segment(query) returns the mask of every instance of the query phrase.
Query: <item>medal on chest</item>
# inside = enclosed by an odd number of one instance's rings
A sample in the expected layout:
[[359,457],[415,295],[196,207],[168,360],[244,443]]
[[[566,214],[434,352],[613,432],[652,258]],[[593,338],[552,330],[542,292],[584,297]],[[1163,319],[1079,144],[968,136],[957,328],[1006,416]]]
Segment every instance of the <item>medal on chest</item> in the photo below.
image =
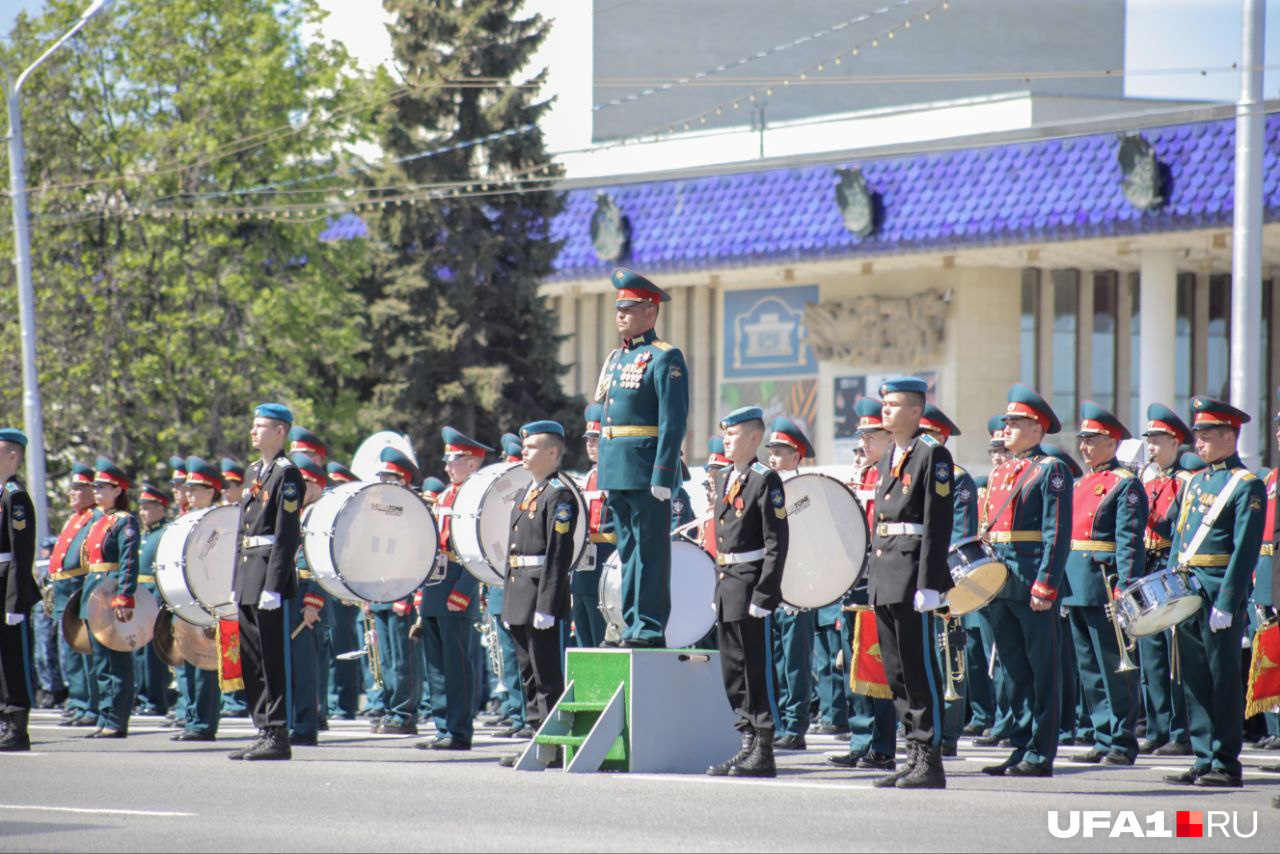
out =
[[652,359],[652,354],[649,350],[639,354],[634,361],[621,367],[619,382],[620,387],[628,389],[639,389],[645,372]]
[[909,492],[912,480],[910,472],[902,474],[902,493],[905,497]]

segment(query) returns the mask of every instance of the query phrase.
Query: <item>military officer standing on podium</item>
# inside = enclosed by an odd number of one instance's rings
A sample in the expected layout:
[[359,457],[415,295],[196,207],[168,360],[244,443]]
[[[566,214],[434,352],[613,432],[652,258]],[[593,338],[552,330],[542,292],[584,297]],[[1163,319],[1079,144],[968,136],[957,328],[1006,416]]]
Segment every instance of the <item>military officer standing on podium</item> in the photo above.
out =
[[[36,549],[36,523],[33,503],[17,475],[24,462],[27,436],[17,428],[2,428],[0,432],[0,590],[3,594],[3,619],[0,623],[0,751],[14,752],[29,751],[28,720],[32,704],[31,631],[27,616],[41,598],[33,574]],[[7,776],[16,787],[18,774],[11,770]]]
[[1116,452],[1120,442],[1130,438],[1130,433],[1112,413],[1088,400],[1080,408],[1079,452],[1088,470],[1074,487],[1072,533],[1066,572],[1069,591],[1061,601],[1067,606],[1080,683],[1093,726],[1094,744],[1089,752],[1073,757],[1074,761],[1091,764],[1132,765],[1137,755],[1136,721],[1139,684],[1137,670],[1120,670],[1121,652],[1112,620],[1105,606],[1114,599],[1112,591],[1145,574],[1145,550],[1143,539],[1147,516],[1147,497],[1139,479],[1117,461]]
[[252,717],[261,734],[250,746],[231,752],[229,759],[278,760],[292,758],[288,730],[290,724],[287,621],[281,606],[297,592],[295,557],[301,537],[300,523],[303,489],[300,473],[284,453],[287,432],[292,423],[292,412],[282,404],[266,403],[256,407],[250,436],[252,446],[263,455],[245,472],[249,487],[242,502],[232,592],[238,611],[244,685]]
[[622,568],[621,599],[626,628],[621,636],[622,647],[662,647],[665,643],[665,627],[670,611],[670,550],[671,496],[681,485],[680,448],[685,437],[689,398],[688,370],[681,350],[657,337],[655,330],[660,304],[671,299],[667,293],[633,271],[618,268],[610,278],[616,292],[616,321],[623,345],[611,353],[601,373],[595,399],[604,405],[599,457],[598,488],[606,491],[608,511],[613,518]]
[[1208,464],[1188,483],[1172,538],[1169,568],[1186,567],[1200,583],[1206,605],[1178,626],[1176,641],[1188,707],[1190,738],[1195,760],[1191,770],[1165,778],[1169,782],[1210,787],[1241,787],[1242,771],[1239,756],[1243,739],[1243,700],[1240,651],[1247,622],[1244,608],[1262,540],[1266,498],[1262,482],[1244,467],[1237,450],[1240,426],[1250,419],[1246,413],[1222,401],[1199,395],[1192,400],[1192,426],[1196,453]]
[[725,443],[725,453],[733,467],[716,473],[715,503],[711,509],[715,517],[717,580],[715,599],[717,639],[727,700],[738,718],[735,725],[742,737],[740,752],[706,770],[712,776],[772,777],[776,775],[773,747],[775,725],[771,707],[770,616],[781,603],[780,585],[789,542],[784,489],[779,475],[757,461],[756,454],[766,434],[761,408],[745,407],[733,411],[721,421]]

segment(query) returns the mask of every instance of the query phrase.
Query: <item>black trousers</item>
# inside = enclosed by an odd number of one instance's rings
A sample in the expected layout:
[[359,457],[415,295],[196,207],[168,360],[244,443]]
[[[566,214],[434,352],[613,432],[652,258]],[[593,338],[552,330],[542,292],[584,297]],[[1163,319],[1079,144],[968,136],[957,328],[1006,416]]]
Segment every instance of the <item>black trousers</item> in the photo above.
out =
[[31,656],[31,621],[29,617],[17,626],[10,626],[0,617],[0,715],[9,717],[27,713],[32,705]]
[[259,729],[274,727],[287,728],[290,724],[290,665],[285,608],[290,607],[290,600],[285,600],[281,608],[261,611],[256,605],[238,605],[242,669],[247,703],[254,723]]
[[564,671],[561,627],[557,624],[553,629],[537,630],[530,625],[510,625],[510,633],[515,645],[525,703],[525,725],[537,730],[564,692]]
[[904,725],[907,739],[926,746],[940,746],[942,736],[942,696],[937,658],[933,653],[938,637],[932,615],[919,613],[908,602],[875,606],[880,647],[886,675],[892,692],[896,714]]
[[773,731],[775,727],[771,706],[771,676],[770,637],[768,620],[749,617],[743,620],[717,622],[716,632],[722,668],[722,675],[728,701],[740,720],[734,726],[741,731]]

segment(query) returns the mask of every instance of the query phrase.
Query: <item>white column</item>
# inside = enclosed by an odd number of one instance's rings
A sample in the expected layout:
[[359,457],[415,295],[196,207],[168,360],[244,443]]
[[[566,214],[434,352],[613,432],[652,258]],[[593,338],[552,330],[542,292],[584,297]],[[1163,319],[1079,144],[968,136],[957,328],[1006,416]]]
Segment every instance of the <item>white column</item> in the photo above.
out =
[[691,327],[693,338],[681,345],[689,361],[689,369],[691,378],[690,411],[689,423],[691,436],[688,451],[690,461],[699,463],[705,460],[705,442],[713,430],[713,424],[716,417],[714,395],[716,370],[713,348],[716,339],[712,301],[715,292],[710,284],[699,284],[692,289]]
[[576,368],[578,392],[589,398],[594,394],[595,386],[601,366],[597,357],[599,332],[599,315],[597,304],[600,298],[598,294],[581,294],[578,298],[578,328],[576,332]]
[[1170,250],[1142,250],[1140,264],[1140,383],[1139,388],[1143,419],[1147,408],[1152,402],[1159,402],[1171,407],[1175,405],[1177,281],[1177,270],[1174,252]]

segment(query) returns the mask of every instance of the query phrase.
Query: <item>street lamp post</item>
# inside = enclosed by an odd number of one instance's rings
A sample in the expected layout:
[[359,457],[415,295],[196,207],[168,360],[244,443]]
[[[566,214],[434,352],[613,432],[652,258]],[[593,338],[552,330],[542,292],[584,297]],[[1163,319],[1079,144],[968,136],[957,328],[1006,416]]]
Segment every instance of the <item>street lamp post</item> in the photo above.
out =
[[29,442],[26,455],[28,490],[35,504],[37,539],[42,542],[49,532],[42,408],[39,390],[36,357],[36,329],[35,304],[30,252],[29,218],[25,174],[25,155],[20,112],[20,93],[26,80],[43,62],[84,27],[93,17],[111,5],[114,0],[93,0],[73,27],[51,46],[8,87],[7,98],[9,125],[8,145],[15,248],[14,262],[18,282],[23,371],[24,426]]

